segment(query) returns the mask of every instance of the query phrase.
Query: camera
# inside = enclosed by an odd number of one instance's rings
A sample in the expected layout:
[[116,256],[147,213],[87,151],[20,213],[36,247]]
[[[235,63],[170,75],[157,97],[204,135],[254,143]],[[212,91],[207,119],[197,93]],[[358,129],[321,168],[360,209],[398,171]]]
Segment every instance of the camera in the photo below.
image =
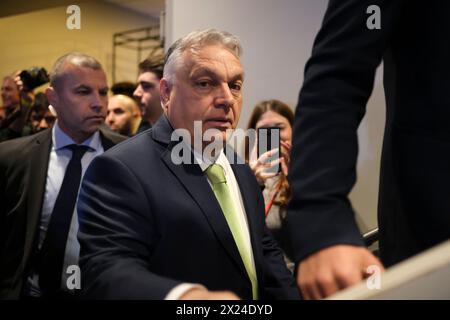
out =
[[30,91],[48,82],[49,82],[49,76],[45,68],[35,67],[33,67],[27,70],[23,70],[20,74],[20,77],[23,83],[23,85],[26,89]]

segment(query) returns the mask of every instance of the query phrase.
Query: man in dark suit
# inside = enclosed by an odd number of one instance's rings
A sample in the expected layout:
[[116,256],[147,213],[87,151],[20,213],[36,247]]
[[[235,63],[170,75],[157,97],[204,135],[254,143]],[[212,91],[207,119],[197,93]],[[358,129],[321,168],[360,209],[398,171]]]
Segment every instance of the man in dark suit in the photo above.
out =
[[107,87],[106,76],[101,66],[94,58],[78,53],[70,53],[57,60],[52,71],[50,87],[46,91],[46,95],[57,113],[58,119],[53,129],[48,129],[34,135],[1,143],[0,145],[0,299],[15,299],[23,297],[69,297],[71,291],[65,283],[70,275],[66,271],[69,266],[77,265],[79,246],[76,239],[77,223],[74,213],[75,202],[82,173],[93,158],[125,138],[114,133],[106,128],[100,128],[105,118],[107,101]]
[[[450,199],[449,195],[450,167],[450,128],[448,124],[450,99],[447,93],[450,82],[449,59],[450,52],[448,18],[450,3],[445,1],[431,1],[426,4],[422,1],[391,1],[331,0],[315,42],[312,55],[305,68],[305,80],[301,91],[297,110],[290,177],[294,194],[287,219],[299,272],[298,282],[306,298],[321,298],[357,282],[364,277],[368,265],[380,263],[365,249],[347,196],[356,181],[357,128],[365,112],[365,105],[371,93],[376,69],[384,56],[384,81],[387,109],[386,125],[382,155],[378,213],[381,260],[386,266],[390,266],[450,238]],[[372,19],[381,19],[381,29],[373,28]]]
[[[243,70],[239,58],[241,50],[238,39],[231,34],[210,29],[191,33],[174,44],[166,63],[160,91],[165,113],[152,129],[127,141],[95,159],[88,170],[82,184],[78,204],[80,226],[79,239],[81,247],[80,264],[84,289],[88,297],[105,299],[275,299],[298,299],[298,292],[292,275],[285,266],[282,253],[266,229],[264,221],[264,203],[260,189],[250,168],[244,164],[230,164],[228,156],[234,157],[234,153],[224,154],[223,145],[238,122],[242,105]],[[190,139],[205,137],[208,131],[219,147],[209,154],[206,150],[211,140],[196,143]],[[180,152],[187,160],[178,165]],[[200,124],[198,131],[193,127],[196,120]]]

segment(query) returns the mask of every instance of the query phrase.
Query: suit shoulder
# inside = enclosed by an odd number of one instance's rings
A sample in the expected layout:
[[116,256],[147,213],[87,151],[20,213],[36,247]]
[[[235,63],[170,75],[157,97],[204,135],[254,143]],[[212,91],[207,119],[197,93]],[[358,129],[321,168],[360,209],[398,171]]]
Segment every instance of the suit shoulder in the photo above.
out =
[[28,136],[18,138],[6,141],[0,143],[0,161],[5,157],[14,157],[25,154],[29,151],[34,144],[39,143],[51,138],[51,130],[50,129]]
[[105,138],[110,140],[113,144],[117,144],[123,141],[127,140],[128,137],[121,135],[113,131],[107,127],[102,125],[100,129],[99,130],[101,133]]
[[137,158],[141,158],[141,155],[145,154],[146,156],[154,150],[155,142],[152,138],[150,131],[147,131],[130,138],[125,141],[121,143],[117,144],[110,149],[106,151],[102,156],[107,157],[113,157],[125,162],[137,160]]

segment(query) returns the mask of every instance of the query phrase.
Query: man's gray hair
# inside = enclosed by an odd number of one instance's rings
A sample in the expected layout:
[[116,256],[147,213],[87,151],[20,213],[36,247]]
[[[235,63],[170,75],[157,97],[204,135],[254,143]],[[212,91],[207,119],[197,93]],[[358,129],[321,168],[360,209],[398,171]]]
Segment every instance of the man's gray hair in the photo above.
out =
[[219,31],[215,29],[207,29],[203,30],[193,31],[184,37],[179,39],[175,42],[172,45],[169,49],[166,56],[163,77],[170,83],[172,82],[172,78],[175,73],[176,68],[180,61],[183,53],[188,50],[195,52],[199,51],[202,48],[209,45],[222,45],[239,58],[242,54],[242,48],[238,37],[226,31]]
[[71,64],[77,66],[88,68],[95,70],[103,70],[102,66],[96,59],[91,56],[78,52],[71,52],[64,55],[57,60],[54,65],[50,73],[50,86],[55,87],[59,83],[64,76],[66,72],[66,65]]

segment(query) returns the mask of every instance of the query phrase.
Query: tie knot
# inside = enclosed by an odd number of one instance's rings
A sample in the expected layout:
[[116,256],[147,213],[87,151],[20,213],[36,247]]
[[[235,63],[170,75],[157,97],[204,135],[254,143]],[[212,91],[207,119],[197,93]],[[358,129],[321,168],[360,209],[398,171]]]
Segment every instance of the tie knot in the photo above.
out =
[[84,145],[80,145],[72,144],[73,145],[69,145],[66,147],[72,151],[72,158],[74,158],[80,160],[87,151],[88,151],[89,147]]
[[226,178],[225,176],[223,167],[217,164],[212,164],[207,168],[206,173],[208,177],[213,185],[221,183],[226,183]]

